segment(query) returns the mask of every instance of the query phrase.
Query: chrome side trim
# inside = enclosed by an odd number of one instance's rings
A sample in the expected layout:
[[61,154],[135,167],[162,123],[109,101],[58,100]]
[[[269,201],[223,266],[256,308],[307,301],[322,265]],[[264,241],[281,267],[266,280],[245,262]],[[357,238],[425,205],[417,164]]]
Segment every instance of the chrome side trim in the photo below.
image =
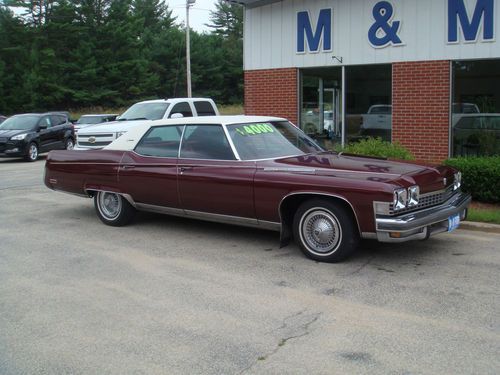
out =
[[219,214],[196,211],[152,205],[141,203],[135,203],[135,207],[139,210],[169,215],[173,216],[184,217],[219,223],[229,224],[276,231],[280,231],[281,227],[280,223],[264,221],[260,221],[256,219]]
[[311,195],[324,196],[333,197],[345,201],[351,208],[355,218],[359,233],[361,234],[362,233],[357,215],[355,210],[353,206],[345,197],[329,193],[305,191],[306,192],[294,192],[289,194],[282,198],[282,200],[281,200],[278,208],[279,212],[280,221],[283,222],[283,219],[281,214],[282,210],[281,210],[283,202],[288,198],[295,195]]
[[305,168],[295,167],[297,168],[291,167],[288,168],[284,167],[267,167],[262,170],[265,172],[288,172],[295,173],[293,172],[302,173],[315,173],[317,169],[311,168]]
[[228,141],[235,157],[236,157],[236,160],[240,161],[241,159],[238,152],[237,151],[233,141],[230,135],[226,125],[222,125],[223,129],[223,130]]
[[167,207],[152,205],[141,203],[136,203],[136,208],[139,210],[157,213],[183,217],[186,216],[184,212],[184,210],[180,209]]

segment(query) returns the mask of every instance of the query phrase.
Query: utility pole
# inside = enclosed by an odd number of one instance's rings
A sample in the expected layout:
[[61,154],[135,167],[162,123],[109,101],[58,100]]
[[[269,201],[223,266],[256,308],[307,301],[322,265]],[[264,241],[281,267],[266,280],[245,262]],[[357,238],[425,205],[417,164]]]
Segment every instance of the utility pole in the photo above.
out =
[[187,97],[192,98],[191,72],[190,51],[190,35],[189,16],[189,12],[190,8],[197,0],[186,0],[186,61],[187,83]]

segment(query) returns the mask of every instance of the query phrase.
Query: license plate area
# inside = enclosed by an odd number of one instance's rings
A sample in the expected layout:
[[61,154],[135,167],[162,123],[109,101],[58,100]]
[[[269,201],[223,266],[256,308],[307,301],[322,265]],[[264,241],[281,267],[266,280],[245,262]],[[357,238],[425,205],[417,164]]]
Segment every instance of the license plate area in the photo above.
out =
[[455,230],[459,227],[460,223],[460,214],[456,214],[451,216],[448,218],[448,232],[451,232]]

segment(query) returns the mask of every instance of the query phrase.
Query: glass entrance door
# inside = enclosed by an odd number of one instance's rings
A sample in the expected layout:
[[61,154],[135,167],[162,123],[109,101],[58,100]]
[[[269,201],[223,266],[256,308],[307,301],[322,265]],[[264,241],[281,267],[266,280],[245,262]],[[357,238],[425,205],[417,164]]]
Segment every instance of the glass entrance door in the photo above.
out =
[[308,69],[302,71],[301,80],[302,87],[301,94],[301,105],[300,126],[303,131],[313,138],[323,147],[327,149],[333,149],[342,143],[342,120],[343,116],[342,109],[342,67],[333,67],[325,69]]

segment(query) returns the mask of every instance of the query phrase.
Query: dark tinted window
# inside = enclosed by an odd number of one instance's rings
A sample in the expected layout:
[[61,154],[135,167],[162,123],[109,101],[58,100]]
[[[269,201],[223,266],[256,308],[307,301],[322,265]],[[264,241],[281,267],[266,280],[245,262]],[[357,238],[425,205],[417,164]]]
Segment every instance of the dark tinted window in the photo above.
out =
[[231,148],[221,125],[192,125],[186,127],[180,155],[181,158],[205,159],[228,160],[235,160],[235,158]]
[[182,131],[182,127],[172,126],[166,126],[162,127],[154,127],[150,129],[137,145],[135,151],[139,154],[147,156],[164,157],[177,157]]
[[210,102],[206,101],[196,101],[194,103],[198,116],[215,116],[216,114]]
[[52,115],[50,116],[52,125],[53,126],[61,125],[66,123],[66,117],[61,115]]
[[193,115],[190,107],[188,103],[186,102],[182,102],[178,103],[173,107],[171,112],[170,117],[174,114],[176,113],[180,113],[185,117],[193,117]]

